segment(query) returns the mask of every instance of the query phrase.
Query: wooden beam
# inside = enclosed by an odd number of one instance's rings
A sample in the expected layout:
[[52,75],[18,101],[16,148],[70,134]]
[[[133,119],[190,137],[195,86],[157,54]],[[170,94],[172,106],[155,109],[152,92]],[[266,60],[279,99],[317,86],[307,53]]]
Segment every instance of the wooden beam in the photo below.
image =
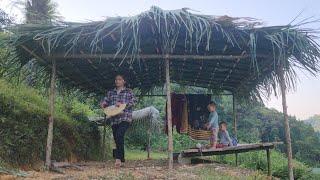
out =
[[[70,55],[60,54],[56,54],[54,55],[48,56],[45,58],[50,59],[71,59],[75,60],[86,59],[95,59],[99,60],[104,59],[130,59],[137,58],[149,60],[156,59],[164,59],[166,58],[170,60],[174,59],[193,60],[236,60],[250,58],[250,56],[245,54],[246,55],[173,55],[167,56],[169,55],[155,54],[143,54],[135,56],[131,55],[127,55],[119,54],[118,55],[112,54],[74,54]],[[268,55],[257,55],[257,57],[268,57]]]
[[294,180],[293,171],[292,156],[291,137],[290,132],[290,128],[287,110],[286,93],[286,86],[285,82],[284,71],[283,62],[280,62],[279,72],[280,78],[279,76],[281,90],[282,100],[283,111],[284,119],[285,134],[286,140],[287,155],[288,161],[288,175],[290,180]]
[[[136,95],[136,97],[164,97],[167,95],[161,94],[148,94],[142,95],[143,94],[140,95]],[[220,94],[203,94],[206,95],[225,95],[230,96],[234,94],[230,93],[222,93]],[[196,94],[195,94],[193,95],[198,95]]]
[[30,50],[30,49],[23,45],[20,45],[20,47],[21,47],[31,55],[33,56],[41,62],[46,64],[50,67],[52,66],[46,61],[39,56],[33,51]]
[[48,130],[47,138],[46,153],[46,160],[45,165],[47,170],[49,170],[51,167],[51,155],[52,149],[53,131],[54,113],[55,92],[55,88],[56,72],[56,63],[54,59],[52,61],[52,67],[51,82],[50,86],[49,103],[49,111]]
[[[108,78],[103,75],[105,74],[101,74],[98,67],[97,66],[93,64],[92,60],[88,59],[86,59],[88,63],[89,63],[91,68],[95,70],[93,71],[96,71],[97,75],[98,73],[100,77],[103,77],[103,79],[108,80]],[[79,52],[82,54],[84,54],[84,52],[82,51]]]
[[167,111],[168,137],[168,150],[169,170],[172,170],[173,168],[173,145],[172,128],[172,117],[171,100],[171,96],[170,79],[170,71],[169,56],[165,57],[165,63],[166,81],[166,87],[167,105]]
[[[52,65],[49,64],[49,62],[45,61],[43,58],[38,55],[33,51],[32,51],[27,47],[23,45],[20,45],[20,47],[21,47],[27,52],[30,54],[39,61],[45,64],[49,67],[52,68]],[[72,84],[73,82],[73,86],[74,85],[78,84],[67,76],[63,75],[63,73],[58,70],[57,69],[56,67],[56,71],[58,75],[59,75],[65,79],[71,82]]]
[[94,87],[96,90],[104,92],[103,91],[103,87],[98,86],[95,82],[97,81],[93,81],[87,77],[84,73],[82,73],[80,69],[70,61],[67,61],[67,65],[68,63],[72,68],[73,66],[74,71],[76,71],[77,75],[78,76],[85,80],[85,83],[87,83]]

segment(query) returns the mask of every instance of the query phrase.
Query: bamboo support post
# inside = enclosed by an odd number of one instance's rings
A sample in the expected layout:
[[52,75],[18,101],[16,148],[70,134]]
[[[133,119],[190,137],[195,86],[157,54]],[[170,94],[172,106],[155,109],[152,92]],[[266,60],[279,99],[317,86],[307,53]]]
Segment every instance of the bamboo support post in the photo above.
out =
[[280,83],[282,99],[283,112],[284,116],[284,122],[286,141],[287,150],[288,166],[288,171],[289,179],[292,180],[294,179],[293,173],[292,154],[291,139],[290,132],[290,128],[288,116],[287,111],[286,92],[286,87],[285,82],[284,71],[282,63],[281,64],[279,69],[280,73]]
[[267,158],[267,162],[268,174],[269,178],[272,174],[271,171],[271,162],[270,153],[270,149],[266,149]]
[[49,170],[51,166],[51,154],[52,150],[53,132],[54,113],[55,91],[55,87],[56,71],[56,62],[54,58],[52,61],[52,69],[51,80],[49,98],[49,110],[48,129],[47,139],[46,152],[46,158],[45,165],[47,170]]
[[103,161],[107,160],[106,159],[106,115],[104,115],[104,118],[103,127],[104,125],[103,130],[103,138],[102,147],[103,145],[102,149],[103,153],[102,151]]
[[238,153],[235,153],[235,161],[237,167],[238,165]]
[[168,150],[169,168],[170,170],[173,169],[173,145],[172,128],[172,117],[171,104],[171,100],[170,77],[170,72],[169,74],[170,68],[169,61],[169,57],[166,57],[165,59],[165,63],[166,81],[166,87],[167,105],[167,113],[168,131]]
[[151,147],[151,131],[149,126],[148,133],[148,138],[147,153],[147,159],[151,159],[150,155]]
[[232,98],[233,96],[233,132],[235,137],[237,138],[237,117],[236,104],[236,100],[234,92]]

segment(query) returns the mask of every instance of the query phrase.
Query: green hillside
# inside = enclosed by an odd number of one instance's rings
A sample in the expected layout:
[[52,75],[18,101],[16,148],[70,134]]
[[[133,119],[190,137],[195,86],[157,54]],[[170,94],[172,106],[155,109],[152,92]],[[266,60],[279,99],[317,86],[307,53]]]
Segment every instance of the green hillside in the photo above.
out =
[[315,131],[320,132],[320,115],[315,115],[311,117],[304,121],[306,123],[311,125],[315,130]]
[[[44,159],[47,133],[48,119],[48,99],[36,90],[32,88],[22,85],[14,85],[4,80],[0,79],[0,163],[3,162],[13,165],[18,164],[27,164],[31,166],[35,163]],[[69,160],[94,159],[98,158],[100,146],[100,135],[97,126],[86,120],[86,116],[93,113],[87,105],[80,103],[77,99],[58,96],[56,104],[56,110],[55,115],[52,159],[59,161]]]

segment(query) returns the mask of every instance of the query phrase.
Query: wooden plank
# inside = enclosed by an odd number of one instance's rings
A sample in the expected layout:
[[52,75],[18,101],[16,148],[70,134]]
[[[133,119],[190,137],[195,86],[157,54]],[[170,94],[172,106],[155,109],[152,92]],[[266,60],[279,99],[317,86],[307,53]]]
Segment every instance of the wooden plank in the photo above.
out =
[[[255,144],[238,144],[238,146],[234,146],[221,148],[211,149],[203,149],[202,152],[208,152],[217,151],[221,151],[234,150],[247,149],[259,147],[270,147],[275,145],[272,143],[257,143]],[[196,148],[192,149],[189,149],[182,152],[197,152],[200,150]]]
[[173,145],[172,128],[172,118],[171,101],[171,96],[170,79],[170,70],[169,59],[167,56],[165,59],[166,81],[166,86],[167,104],[167,113],[168,131],[168,150],[169,166],[169,170],[172,170],[173,168]]
[[181,152],[182,156],[183,157],[204,156],[219,155],[229,154],[242,153],[251,151],[260,150],[273,149],[275,145],[274,143],[262,143],[258,144],[251,144],[241,145],[233,147],[220,148],[214,149],[205,149],[200,152],[199,149],[189,149]]

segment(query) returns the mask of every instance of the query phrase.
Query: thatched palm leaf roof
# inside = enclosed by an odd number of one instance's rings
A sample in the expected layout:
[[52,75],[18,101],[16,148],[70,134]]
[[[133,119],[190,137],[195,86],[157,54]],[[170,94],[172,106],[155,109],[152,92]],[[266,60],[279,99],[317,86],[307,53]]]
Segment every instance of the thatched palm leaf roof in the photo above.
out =
[[156,86],[162,86],[165,80],[163,60],[165,56],[171,59],[171,77],[174,83],[204,87],[216,90],[229,90],[246,96],[259,97],[263,91],[267,95],[278,85],[279,65],[284,65],[287,87],[293,87],[296,80],[294,67],[298,67],[314,74],[319,71],[319,61],[320,53],[319,46],[314,40],[315,36],[312,31],[289,25],[283,26],[262,27],[260,23],[252,19],[246,18],[217,17],[213,16],[194,14],[186,9],[167,11],[153,6],[149,11],[130,17],[116,17],[108,18],[104,21],[84,23],[64,23],[52,25],[32,25],[28,24],[15,27],[12,43],[16,48],[22,63],[26,63],[32,57],[36,57],[42,65],[50,67],[50,62],[54,57],[57,62],[58,76],[65,82],[95,92],[100,91],[113,85],[113,77],[116,71],[121,71],[127,74],[131,86],[146,90]]

